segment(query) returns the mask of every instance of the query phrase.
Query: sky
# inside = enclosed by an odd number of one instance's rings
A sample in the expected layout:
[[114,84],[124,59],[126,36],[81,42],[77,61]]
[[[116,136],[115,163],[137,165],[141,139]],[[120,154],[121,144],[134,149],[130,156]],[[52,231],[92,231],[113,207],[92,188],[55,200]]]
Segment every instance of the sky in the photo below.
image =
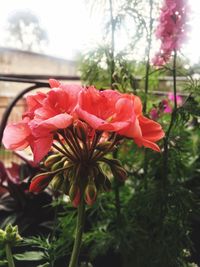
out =
[[[39,18],[41,26],[46,30],[49,38],[49,43],[44,52],[51,55],[68,59],[73,59],[78,52],[83,51],[93,46],[101,40],[101,36],[103,20],[102,16],[100,16],[101,12],[96,12],[95,15],[91,16],[91,11],[88,4],[86,6],[86,0],[11,0],[1,0],[0,17],[0,41],[0,46],[4,45],[4,39],[6,32],[6,24],[9,16],[11,16],[17,10],[27,10],[33,13]],[[191,14],[191,29],[189,33],[189,40],[185,46],[184,44],[184,54],[190,58],[191,63],[197,63],[200,59],[200,29],[200,0],[188,0],[191,5],[193,11]]]

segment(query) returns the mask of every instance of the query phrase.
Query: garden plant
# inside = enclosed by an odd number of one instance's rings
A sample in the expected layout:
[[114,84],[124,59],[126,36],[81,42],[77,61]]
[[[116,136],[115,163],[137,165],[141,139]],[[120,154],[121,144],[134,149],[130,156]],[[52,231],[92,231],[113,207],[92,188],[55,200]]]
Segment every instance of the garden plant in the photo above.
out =
[[[187,0],[164,0],[159,8],[160,2],[151,0],[135,1],[123,1],[118,5],[116,1],[108,0],[108,6],[109,22],[106,26],[105,44],[82,56],[80,67],[83,85],[68,84],[62,83],[50,77],[49,81],[50,89],[46,92],[40,91],[26,96],[26,109],[20,121],[7,125],[4,130],[3,141],[5,148],[14,151],[23,150],[28,147],[32,150],[33,162],[22,157],[23,163],[8,168],[2,162],[0,166],[0,204],[2,208],[0,220],[0,266],[31,266],[44,267],[63,266],[76,267],[80,266],[153,267],[191,267],[200,264],[199,253],[200,249],[199,236],[200,216],[199,212],[200,196],[200,184],[199,180],[200,162],[199,150],[200,146],[199,130],[200,100],[200,82],[192,77],[190,70],[185,70],[181,63],[181,47],[187,39],[189,10]],[[134,32],[126,51],[120,51],[116,49],[117,36],[126,23],[126,19],[131,20],[138,32],[137,37]],[[171,79],[170,89],[166,91],[164,87],[158,92],[159,79],[169,75]],[[138,62],[133,58],[138,44],[143,46],[146,55]],[[157,53],[152,53],[155,37],[160,41],[160,47]],[[181,87],[176,76],[184,76],[184,83]]]

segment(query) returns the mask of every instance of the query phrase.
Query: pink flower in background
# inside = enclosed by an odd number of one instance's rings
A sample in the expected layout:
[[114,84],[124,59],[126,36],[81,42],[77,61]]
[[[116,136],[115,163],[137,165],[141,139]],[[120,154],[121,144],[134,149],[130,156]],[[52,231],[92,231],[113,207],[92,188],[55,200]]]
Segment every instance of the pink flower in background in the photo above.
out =
[[155,56],[152,61],[154,65],[159,66],[163,65],[169,60],[171,55],[174,50],[179,50],[183,42],[186,38],[187,30],[187,11],[188,9],[187,0],[164,0],[164,2],[159,19],[159,24],[156,31],[156,36],[161,42],[160,50]]
[[149,115],[151,116],[149,117],[156,121],[158,120],[159,116],[159,110],[156,108],[152,108],[150,111]]
[[[174,100],[174,94],[171,92],[168,93],[168,98],[164,99],[160,101],[157,107],[156,106],[151,109],[149,113],[150,118],[151,118],[156,121],[158,120],[160,116],[164,113],[172,113]],[[179,106],[181,106],[183,102],[183,100],[181,96],[179,95],[176,96],[177,104]]]
[[[176,97],[177,105],[180,106],[182,105],[183,101],[182,97],[180,95],[176,95]],[[174,101],[174,95],[171,91],[169,94],[168,92],[168,99],[172,101]]]
[[160,107],[164,113],[171,113],[172,111],[172,106],[168,99],[163,99],[161,102]]

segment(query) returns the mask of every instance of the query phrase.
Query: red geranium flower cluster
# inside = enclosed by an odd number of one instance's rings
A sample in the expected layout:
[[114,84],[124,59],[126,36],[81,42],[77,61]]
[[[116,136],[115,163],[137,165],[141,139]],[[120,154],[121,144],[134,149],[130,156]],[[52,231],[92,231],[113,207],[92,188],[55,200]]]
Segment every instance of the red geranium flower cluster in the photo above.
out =
[[160,125],[142,115],[142,105],[141,100],[137,96],[120,93],[116,91],[110,90],[99,91],[92,87],[85,88],[77,85],[64,85],[54,80],[50,80],[51,91],[47,93],[38,93],[27,97],[27,101],[28,111],[23,114],[23,118],[20,122],[8,125],[4,131],[3,142],[6,148],[13,150],[21,150],[30,145],[34,155],[35,162],[39,162],[49,151],[53,142],[55,132],[60,129],[64,129],[68,127],[78,120],[84,121],[94,130],[109,132],[114,132],[122,136],[134,139],[135,143],[139,146],[145,146],[157,151],[161,150],[155,142],[162,138],[164,134]]
[[161,12],[159,20],[159,24],[157,28],[156,33],[157,38],[161,40],[160,52],[157,53],[153,59],[153,64],[159,66],[163,65],[169,60],[171,55],[174,50],[180,49],[182,43],[186,37],[187,19],[187,11],[188,9],[187,0],[164,0],[164,3]]
[[[159,146],[155,143],[164,136],[164,132],[159,124],[143,116],[142,111],[142,104],[138,96],[123,94],[113,90],[108,90],[100,91],[92,87],[82,87],[78,85],[64,85],[54,80],[50,80],[50,85],[52,89],[46,93],[37,93],[27,97],[27,103],[28,109],[23,115],[22,121],[7,126],[4,132],[3,142],[6,148],[16,150],[23,149],[28,146],[30,146],[34,156],[34,161],[38,164],[46,155],[47,157],[44,162],[48,170],[41,174],[37,175],[31,184],[30,191],[38,192],[43,189],[51,182],[57,187],[62,187],[68,183],[69,187],[64,189],[71,197],[76,207],[80,200],[80,195],[84,189],[86,196],[86,202],[91,205],[96,197],[96,193],[101,183],[106,188],[106,179],[100,167],[99,162],[101,161],[109,165],[114,175],[123,179],[125,176],[125,172],[118,161],[105,158],[105,155],[112,150],[115,145],[124,137],[133,139],[138,146],[144,146],[160,152]],[[57,149],[57,153],[49,156],[48,153],[52,147]],[[85,176],[85,179],[79,178]]]

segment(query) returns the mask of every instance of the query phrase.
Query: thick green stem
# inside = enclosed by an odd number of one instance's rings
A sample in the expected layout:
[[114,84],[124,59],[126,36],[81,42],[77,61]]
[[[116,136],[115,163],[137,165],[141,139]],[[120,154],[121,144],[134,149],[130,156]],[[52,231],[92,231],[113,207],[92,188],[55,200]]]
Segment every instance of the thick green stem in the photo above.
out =
[[6,256],[8,263],[8,267],[15,267],[15,266],[12,253],[11,248],[9,243],[6,243],[5,246]]
[[70,263],[69,262],[69,267],[77,267],[78,259],[80,251],[82,239],[83,229],[84,229],[85,211],[85,204],[83,196],[81,198],[81,202],[78,207],[77,210],[78,210],[76,226],[75,235],[75,239],[73,249],[71,256]]

